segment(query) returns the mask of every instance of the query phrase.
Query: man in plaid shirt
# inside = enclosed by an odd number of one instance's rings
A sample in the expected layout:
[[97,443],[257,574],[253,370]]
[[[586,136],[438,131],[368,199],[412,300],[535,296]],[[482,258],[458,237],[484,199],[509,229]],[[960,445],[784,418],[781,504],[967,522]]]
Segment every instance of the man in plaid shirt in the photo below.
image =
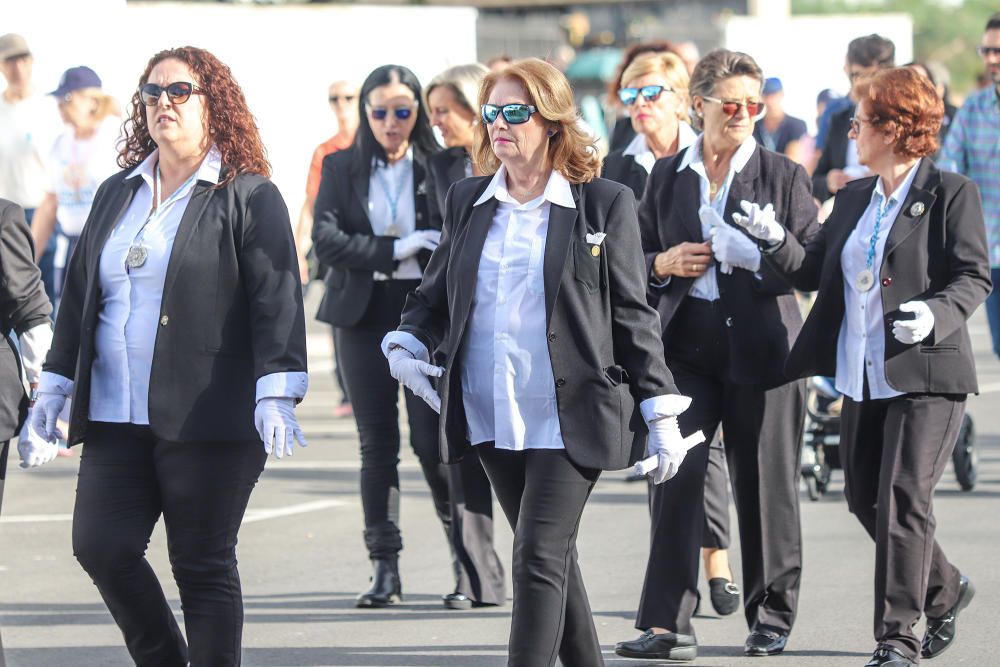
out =
[[993,350],[1000,358],[1000,294],[996,291],[1000,279],[1000,13],[996,13],[987,22],[979,51],[993,85],[970,94],[956,116],[945,141],[941,163],[942,168],[959,172],[974,180],[980,189],[983,205],[994,290],[987,299],[986,306],[992,337]]

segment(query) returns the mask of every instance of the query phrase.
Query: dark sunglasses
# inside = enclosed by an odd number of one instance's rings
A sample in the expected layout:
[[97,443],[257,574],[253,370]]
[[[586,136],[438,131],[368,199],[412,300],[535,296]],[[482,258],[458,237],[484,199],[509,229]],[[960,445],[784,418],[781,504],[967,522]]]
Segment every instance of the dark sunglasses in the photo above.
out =
[[537,112],[536,106],[524,104],[509,104],[501,106],[489,104],[484,104],[481,110],[482,118],[486,124],[490,124],[494,123],[499,115],[502,115],[506,122],[510,124],[522,124],[528,122],[532,114]]
[[742,102],[731,100],[724,100],[707,96],[702,96],[705,101],[720,103],[724,114],[730,117],[736,115],[741,107],[745,107],[749,116],[755,118],[763,114],[766,105],[761,101],[748,101]]
[[[367,110],[371,114],[372,118],[379,121],[383,121],[388,117],[389,109],[385,107],[375,107],[367,106]],[[414,111],[415,103],[413,107],[395,107],[392,111],[397,120],[406,120],[410,118]]]
[[1000,56],[1000,47],[996,47],[978,46],[977,50],[980,56],[985,57],[989,55]]
[[139,93],[142,103],[147,106],[155,106],[165,91],[171,103],[176,104],[182,104],[188,101],[191,95],[204,95],[205,91],[188,82],[175,82],[163,87],[153,83],[146,83],[139,87]]
[[655,102],[663,92],[673,92],[673,88],[657,85],[650,85],[639,88],[631,87],[621,88],[618,92],[619,99],[624,105],[629,106],[635,104],[640,94],[647,102]]
[[342,96],[334,95],[330,95],[328,98],[329,103],[333,104],[337,104],[343,99],[345,102],[350,103],[356,99],[356,95],[346,95]]

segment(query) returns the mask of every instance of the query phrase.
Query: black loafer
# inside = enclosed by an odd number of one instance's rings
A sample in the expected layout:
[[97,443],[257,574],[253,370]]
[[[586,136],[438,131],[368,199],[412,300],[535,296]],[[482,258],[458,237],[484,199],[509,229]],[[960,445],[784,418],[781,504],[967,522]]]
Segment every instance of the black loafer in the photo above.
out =
[[724,578],[723,577],[709,579],[710,595],[712,605],[718,615],[724,616],[731,615],[739,609],[740,605],[740,589],[737,584]]
[[443,603],[446,608],[458,610],[462,610],[471,609],[473,605],[473,601],[463,594],[456,592],[442,596]]
[[940,618],[927,620],[927,627],[921,645],[921,658],[930,659],[942,654],[953,642],[957,629],[957,619],[961,611],[968,606],[975,594],[975,589],[968,577],[961,576],[960,584],[959,599],[946,615]]
[[878,647],[873,654],[871,659],[865,665],[865,667],[905,667],[912,666],[916,664],[905,656],[895,648],[891,646],[883,644]]
[[644,659],[666,659],[684,661],[689,661],[697,658],[697,641],[695,636],[669,632],[662,634],[655,634],[651,631],[645,631],[638,639],[617,643],[615,653],[622,657]]
[[745,643],[744,651],[747,656],[767,656],[780,654],[785,649],[787,642],[787,636],[771,630],[754,630],[748,637]]

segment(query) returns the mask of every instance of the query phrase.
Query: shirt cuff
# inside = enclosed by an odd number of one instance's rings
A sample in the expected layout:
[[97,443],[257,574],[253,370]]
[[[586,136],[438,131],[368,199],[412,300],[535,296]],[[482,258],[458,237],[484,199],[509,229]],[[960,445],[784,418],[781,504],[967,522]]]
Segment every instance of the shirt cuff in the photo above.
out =
[[658,279],[652,271],[650,271],[650,275],[648,283],[650,287],[657,289],[661,289],[665,287],[671,283],[672,276],[667,276],[663,279]]
[[56,373],[43,371],[40,376],[38,390],[39,393],[49,393],[60,394],[68,397],[73,395],[74,387],[74,381]]
[[258,402],[265,398],[293,398],[298,404],[304,397],[308,387],[308,374],[304,372],[279,372],[266,375],[258,379],[256,385],[256,401]]
[[382,340],[381,347],[383,354],[388,357],[390,345],[396,345],[403,348],[410,353],[417,359],[428,363],[430,362],[429,353],[425,345],[413,335],[407,332],[395,331],[390,331]]
[[37,383],[42,370],[42,365],[50,347],[53,337],[52,325],[48,322],[33,327],[19,336],[19,345],[22,363],[24,368],[27,381],[31,384]]
[[639,407],[644,420],[647,424],[655,420],[668,417],[674,417],[684,412],[690,405],[692,398],[678,394],[673,395],[662,395],[646,399],[641,402]]

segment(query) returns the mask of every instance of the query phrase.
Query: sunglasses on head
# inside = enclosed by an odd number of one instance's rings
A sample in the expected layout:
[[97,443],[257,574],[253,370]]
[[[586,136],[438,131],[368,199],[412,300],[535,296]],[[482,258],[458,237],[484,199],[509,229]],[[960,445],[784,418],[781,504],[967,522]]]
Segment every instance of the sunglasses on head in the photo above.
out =
[[356,99],[356,95],[342,95],[344,96],[336,95],[330,95],[328,98],[329,103],[334,104],[338,104],[342,100],[348,103],[352,102]]
[[[410,118],[414,111],[416,103],[410,107],[397,107],[391,110],[397,120],[406,120]],[[368,111],[374,120],[383,121],[387,118],[390,110],[385,107],[377,107],[367,106]]]
[[724,100],[717,98],[707,96],[703,96],[704,101],[719,103],[724,114],[730,117],[736,115],[741,107],[745,107],[749,116],[755,118],[762,114],[765,108],[765,104],[761,100],[753,101],[748,100],[743,102],[732,100]]
[[640,95],[648,102],[653,102],[659,99],[660,95],[664,92],[673,92],[673,89],[665,86],[657,85],[649,85],[640,88],[634,87],[621,88],[618,92],[619,99],[624,105],[629,106],[635,103]]
[[536,107],[532,105],[515,103],[501,106],[489,104],[483,105],[481,110],[482,118],[486,124],[490,124],[494,123],[499,115],[502,115],[506,122],[510,124],[522,124],[528,122],[532,114],[537,112]]
[[155,106],[165,91],[171,103],[176,104],[182,104],[189,100],[191,95],[204,95],[205,91],[197,87],[193,83],[187,82],[175,82],[163,87],[153,83],[146,83],[139,87],[139,93],[142,103],[147,106]]
[[980,56],[985,57],[989,55],[1000,56],[1000,47],[978,46],[977,50]]

